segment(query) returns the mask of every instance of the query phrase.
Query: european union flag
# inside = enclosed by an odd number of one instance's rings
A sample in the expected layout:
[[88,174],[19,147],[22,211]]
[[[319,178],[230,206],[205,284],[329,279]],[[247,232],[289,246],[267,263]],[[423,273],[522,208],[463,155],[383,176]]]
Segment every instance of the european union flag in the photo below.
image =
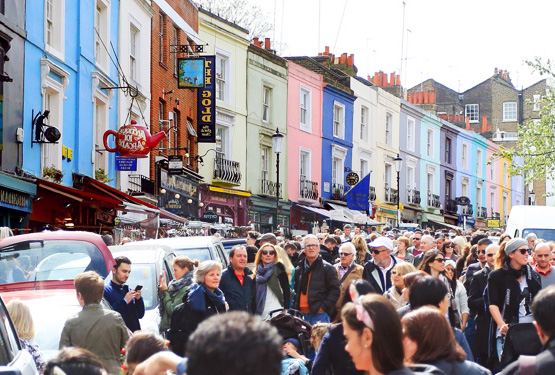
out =
[[367,211],[369,206],[369,193],[370,177],[370,173],[360,181],[346,193],[347,202],[347,206],[349,209],[361,211]]

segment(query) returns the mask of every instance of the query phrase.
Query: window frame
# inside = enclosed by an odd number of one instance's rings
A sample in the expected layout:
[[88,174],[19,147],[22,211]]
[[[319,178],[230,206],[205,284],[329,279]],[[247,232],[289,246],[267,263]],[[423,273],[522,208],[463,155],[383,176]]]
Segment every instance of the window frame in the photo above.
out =
[[467,168],[468,170],[468,158],[469,154],[468,153],[468,144],[464,142],[462,144],[461,156],[462,168],[466,170]]
[[138,82],[138,77],[140,76],[138,60],[139,55],[140,37],[140,29],[134,24],[130,22],[129,44],[129,65],[130,79],[134,81],[134,82]]
[[[333,120],[332,127],[333,137],[341,139],[345,139],[345,106],[342,102],[334,101],[333,106],[333,115],[332,122]],[[340,110],[339,111],[339,118],[336,118],[336,109]],[[336,130],[336,123],[337,125],[337,133]]]
[[433,158],[434,150],[433,144],[434,136],[434,130],[430,128],[427,128],[427,138],[426,153],[427,157],[429,157]]
[[392,137],[393,129],[393,114],[390,112],[386,112],[385,121],[385,132],[384,137],[385,135],[385,144],[389,146],[392,146],[392,142],[393,136]]
[[[516,122],[518,119],[518,103],[516,102],[504,102],[503,105],[503,122]],[[508,108],[509,106],[513,107],[514,105],[514,109],[510,109]],[[509,117],[509,115],[510,114],[513,116]]]
[[407,147],[408,151],[415,152],[415,147],[416,123],[414,118],[409,116],[407,116]]
[[[106,49],[110,43],[111,39],[110,27],[111,23],[111,4],[110,0],[95,0],[95,16],[94,25],[99,28],[98,33],[94,31],[95,49],[95,65],[107,75],[109,75],[110,69],[110,62],[109,53]],[[103,18],[99,19],[98,20],[98,8],[101,8],[100,16]]]
[[166,15],[160,11],[159,15],[159,19],[158,38],[159,46],[158,50],[159,54],[158,62],[161,64],[164,64],[165,38],[166,34],[165,31]]
[[482,161],[483,156],[482,149],[477,148],[476,153],[477,160],[476,164],[476,174],[478,178],[482,178],[483,173],[482,168],[483,170]]
[[262,122],[266,123],[270,123],[271,117],[271,106],[272,92],[272,88],[266,85],[263,85],[262,106]]
[[540,108],[541,95],[537,94],[534,94],[533,97],[533,111],[540,111],[541,107]]
[[451,164],[451,157],[452,141],[451,137],[447,137],[446,135],[445,142],[445,162],[449,164]]
[[[312,92],[311,88],[301,85],[299,91],[299,129],[306,132],[312,133],[311,115],[311,108]],[[302,107],[305,103],[303,103],[303,93],[306,94],[305,97],[306,99],[306,107]],[[302,121],[303,108],[305,112],[305,122]]]
[[[44,0],[44,38],[45,52],[55,57],[64,63],[65,49],[65,0]],[[49,32],[48,27],[49,24],[48,19],[48,6],[49,2],[52,6],[52,21],[51,23],[52,27],[50,35],[51,35],[50,42],[48,39]]]
[[367,106],[361,106],[360,109],[360,139],[365,142],[368,140],[368,115],[369,111]]
[[311,150],[307,148],[303,147],[299,147],[299,176],[303,176],[302,172],[303,162],[303,156],[305,156],[305,165],[306,173],[304,174],[305,180],[311,180]]
[[479,104],[466,104],[465,107],[465,117],[468,117],[469,121],[469,123],[479,123],[480,111]]
[[[224,103],[229,104],[232,102],[232,92],[231,88],[232,84],[232,74],[229,73],[232,71],[232,55],[226,51],[220,49],[216,49],[216,54],[215,82],[216,100]],[[222,66],[221,62],[224,62],[223,67],[223,80],[220,76],[218,78],[219,70]],[[223,82],[223,87],[220,91],[219,86],[220,82]],[[220,92],[222,93],[223,97],[220,97]]]
[[270,170],[271,162],[270,158],[271,156],[270,147],[263,145],[262,144],[260,148],[261,152],[261,180],[265,181],[269,181],[269,177],[271,172]]

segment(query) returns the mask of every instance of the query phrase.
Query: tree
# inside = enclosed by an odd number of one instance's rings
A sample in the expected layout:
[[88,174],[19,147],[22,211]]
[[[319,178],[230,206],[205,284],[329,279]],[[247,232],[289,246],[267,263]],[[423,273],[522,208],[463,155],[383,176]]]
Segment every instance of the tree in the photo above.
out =
[[265,37],[273,29],[273,25],[267,21],[268,18],[263,15],[263,11],[259,6],[252,4],[246,0],[196,0],[198,6],[228,21],[236,24],[249,31],[249,39]]
[[[518,128],[518,140],[516,146],[512,149],[505,149],[498,152],[497,156],[509,158],[514,161],[519,159],[519,162],[513,162],[509,170],[511,175],[523,175],[525,178],[525,183],[528,184],[534,181],[542,181],[555,178],[555,93],[552,89],[548,87],[547,94],[539,100],[540,112],[540,120],[526,119]],[[548,60],[545,62],[540,58],[536,57],[533,61],[526,61],[526,63],[543,76],[548,76],[555,79],[555,67],[552,61]],[[527,105],[535,104],[527,101]]]

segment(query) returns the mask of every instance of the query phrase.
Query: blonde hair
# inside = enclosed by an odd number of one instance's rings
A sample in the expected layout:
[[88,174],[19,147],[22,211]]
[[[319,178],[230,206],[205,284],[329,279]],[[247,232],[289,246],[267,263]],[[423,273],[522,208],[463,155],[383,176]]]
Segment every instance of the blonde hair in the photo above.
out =
[[190,271],[194,270],[194,268],[199,266],[199,260],[196,260],[198,259],[193,260],[186,256],[177,256],[173,261],[172,265],[176,265],[182,269],[186,268]]
[[34,339],[35,335],[35,330],[32,318],[29,307],[23,302],[19,300],[11,300],[6,306],[9,315],[15,327],[17,333],[20,338],[28,340]]
[[[416,269],[412,263],[406,262],[398,262],[393,269],[402,277],[407,274],[416,271]],[[393,275],[391,275],[391,279],[393,282]]]
[[218,269],[221,274],[222,266],[220,262],[213,260],[207,260],[202,262],[201,262],[194,272],[193,277],[193,282],[198,283],[204,285],[205,277],[208,273],[214,269]]
[[256,273],[257,268],[260,263],[262,262],[261,258],[262,254],[262,250],[267,247],[269,247],[275,252],[274,257],[273,263],[277,262],[279,258],[278,257],[276,246],[270,243],[266,243],[260,247],[258,252],[256,254],[254,263],[255,265],[255,269],[254,273]]

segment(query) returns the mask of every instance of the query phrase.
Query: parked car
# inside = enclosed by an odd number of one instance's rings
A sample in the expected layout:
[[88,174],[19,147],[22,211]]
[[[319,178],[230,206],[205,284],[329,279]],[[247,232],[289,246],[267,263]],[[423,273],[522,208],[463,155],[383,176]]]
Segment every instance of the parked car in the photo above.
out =
[[21,235],[0,239],[0,291],[38,289],[73,288],[73,281],[75,276],[83,271],[93,270],[97,272],[103,277],[107,276],[115,262],[108,248],[105,244],[100,235],[88,232],[70,231],[56,231]]
[[[207,260],[216,260],[221,262],[224,268],[228,267],[229,261],[221,241],[217,238],[212,236],[192,236],[190,237],[181,237],[165,238],[152,240],[142,241],[142,243],[148,243],[166,245],[174,249],[177,256],[186,256],[192,259],[192,260],[197,259],[201,262]],[[133,243],[128,243],[123,246],[128,246]]]
[[555,240],[555,225],[553,222],[553,218],[555,214],[555,207],[544,206],[515,205],[511,209],[507,223],[505,233],[509,234],[512,238],[525,238],[528,234],[533,233],[539,238],[547,241],[551,241]]
[[221,240],[221,242],[225,250],[226,254],[227,255],[228,255],[231,249],[236,245],[241,245],[246,246],[246,238],[236,238],[234,239],[227,239]]
[[[176,253],[171,247],[149,241],[140,241],[117,246],[110,246],[109,248],[114,258],[118,256],[125,256],[129,258],[132,263],[130,275],[126,283],[130,288],[134,288],[138,285],[142,285],[142,296],[145,306],[145,315],[140,321],[141,329],[159,334],[159,327],[161,319],[160,310],[160,301],[158,295],[159,276],[165,273],[167,284],[176,277],[173,272],[173,261],[176,257]],[[106,285],[112,280],[111,272],[106,279]]]

